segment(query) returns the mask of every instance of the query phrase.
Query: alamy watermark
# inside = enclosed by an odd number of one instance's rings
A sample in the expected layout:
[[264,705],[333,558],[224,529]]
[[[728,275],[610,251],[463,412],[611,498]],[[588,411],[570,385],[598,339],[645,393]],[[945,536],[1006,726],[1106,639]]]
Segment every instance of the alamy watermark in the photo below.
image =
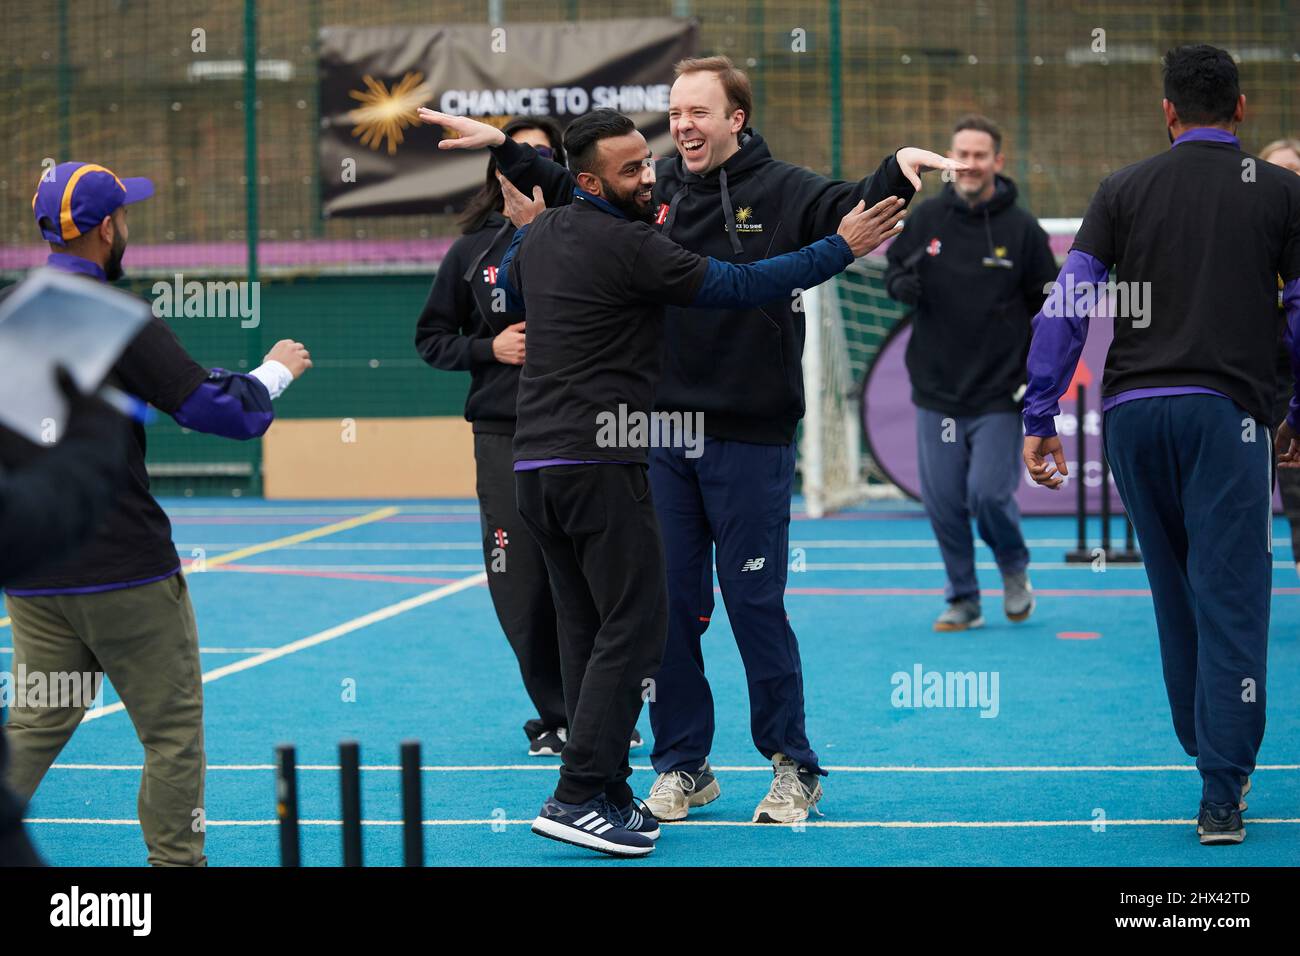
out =
[[891,704],[896,708],[979,708],[981,718],[995,718],[1000,711],[1000,673],[996,671],[988,672],[952,672],[924,671],[921,663],[915,663],[911,672],[900,671],[891,675]]
[[25,664],[20,663],[15,672],[0,671],[0,707],[24,709],[41,708],[81,708],[90,709],[96,706],[102,698],[102,673],[90,671],[54,672],[28,671]]
[[1150,326],[1151,318],[1152,283],[1146,282],[1108,280],[1104,282],[1077,281],[1072,273],[1067,273],[1063,281],[1053,281],[1044,285],[1043,290],[1047,297],[1042,312],[1047,318],[1090,318],[1102,303],[1109,303],[1111,315],[1115,318],[1131,319],[1133,328],[1142,329]]
[[153,284],[152,313],[158,318],[239,318],[241,327],[247,329],[260,326],[260,281],[211,281],[185,280],[183,274],[176,273],[172,282],[161,280]]
[[672,412],[629,410],[626,404],[620,403],[615,411],[602,411],[596,415],[596,445],[602,449],[685,448],[685,458],[698,458],[702,455],[704,443],[703,412]]

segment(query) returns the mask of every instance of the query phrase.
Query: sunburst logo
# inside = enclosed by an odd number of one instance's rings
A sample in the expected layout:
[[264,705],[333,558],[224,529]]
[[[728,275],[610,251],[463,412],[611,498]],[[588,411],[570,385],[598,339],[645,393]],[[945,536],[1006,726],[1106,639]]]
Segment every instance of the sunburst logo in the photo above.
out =
[[398,145],[404,141],[403,129],[419,123],[417,109],[431,97],[433,92],[420,72],[408,72],[389,92],[383,83],[366,74],[362,77],[367,91],[349,91],[349,96],[360,102],[361,106],[349,112],[348,120],[357,124],[350,135],[359,138],[362,145],[378,151],[382,142],[386,141],[388,155],[395,155]]
[[735,213],[736,229],[737,233],[761,233],[763,229],[762,224],[753,221],[754,214],[751,206],[738,208]]

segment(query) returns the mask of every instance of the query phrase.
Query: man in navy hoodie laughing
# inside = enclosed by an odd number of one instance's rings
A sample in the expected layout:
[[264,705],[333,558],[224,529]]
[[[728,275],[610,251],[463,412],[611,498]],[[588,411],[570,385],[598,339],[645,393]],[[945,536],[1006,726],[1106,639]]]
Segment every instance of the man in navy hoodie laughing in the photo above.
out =
[[[801,363],[806,321],[796,295],[772,300],[757,309],[666,310],[664,366],[654,405],[661,412],[703,415],[704,449],[650,448],[649,477],[664,544],[668,591],[668,637],[649,709],[655,744],[651,759],[658,776],[646,803],[659,820],[678,820],[719,796],[719,785],[707,762],[714,734],[713,698],[704,671],[701,640],[712,615],[714,551],[721,591],[747,673],[753,741],[775,770],[770,789],[753,813],[756,822],[801,822],[820,798],[822,769],[805,731],[803,677],[796,638],[784,606],[796,429],[805,409]],[[963,169],[963,164],[915,147],[901,148],[861,182],[839,182],[773,158],[763,138],[749,128],[753,107],[749,79],[724,56],[681,61],[670,96],[670,129],[678,154],[655,163],[654,221],[664,236],[697,254],[740,265],[791,252],[830,234],[860,199],[870,208],[891,194],[909,200],[921,183],[917,171],[927,168]],[[548,206],[569,202],[574,188],[569,172],[475,120],[422,110],[421,117],[461,134],[440,143],[440,149],[492,147],[503,173],[526,195],[540,184]]]

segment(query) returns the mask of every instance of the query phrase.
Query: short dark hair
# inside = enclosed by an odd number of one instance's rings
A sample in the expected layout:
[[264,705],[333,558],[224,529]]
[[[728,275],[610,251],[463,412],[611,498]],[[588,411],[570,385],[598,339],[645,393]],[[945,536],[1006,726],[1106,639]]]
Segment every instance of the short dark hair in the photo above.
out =
[[566,129],[564,135],[564,148],[568,155],[568,166],[574,177],[583,172],[595,172],[597,145],[600,140],[629,134],[636,131],[636,126],[631,118],[612,109],[602,108],[594,110],[575,119]]
[[1240,93],[1239,76],[1235,62],[1227,51],[1205,44],[1180,46],[1167,52],[1163,60],[1164,97],[1172,103],[1182,123],[1188,125],[1216,125],[1228,122],[1232,119]]
[[1001,152],[1002,136],[1000,128],[992,121],[986,117],[976,114],[968,114],[957,121],[953,130],[953,134],[966,130],[973,130],[987,133],[992,138],[995,155]]

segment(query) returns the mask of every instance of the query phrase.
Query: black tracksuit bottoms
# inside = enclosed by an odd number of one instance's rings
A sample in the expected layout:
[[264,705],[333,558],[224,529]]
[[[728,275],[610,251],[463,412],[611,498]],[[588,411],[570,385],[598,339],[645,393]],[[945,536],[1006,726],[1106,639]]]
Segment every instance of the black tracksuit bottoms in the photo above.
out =
[[654,697],[654,683],[667,637],[667,601],[664,553],[645,465],[601,463],[555,466],[515,473],[519,512],[543,551],[558,617],[558,635],[568,729],[555,799],[569,804],[584,803],[603,792],[618,809],[631,803],[629,741],[644,702]]
[[543,555],[517,510],[511,434],[476,433],[473,438],[476,463],[476,489],[480,507],[484,559],[492,602],[499,621],[517,659],[525,689],[538,714],[523,725],[530,739],[546,731],[567,726],[556,632],[556,614]]

